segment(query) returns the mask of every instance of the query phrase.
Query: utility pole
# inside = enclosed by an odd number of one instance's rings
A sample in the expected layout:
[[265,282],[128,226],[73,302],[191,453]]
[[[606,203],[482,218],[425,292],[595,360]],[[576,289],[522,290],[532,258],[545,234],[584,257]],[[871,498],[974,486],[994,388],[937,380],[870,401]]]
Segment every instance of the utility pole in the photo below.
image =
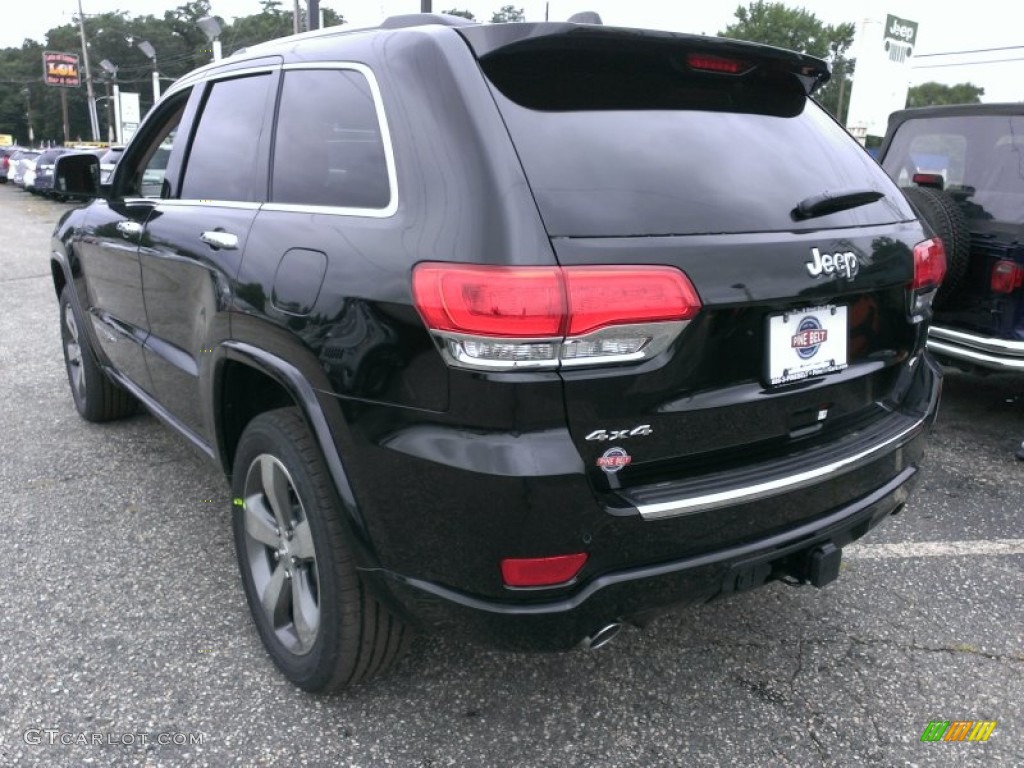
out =
[[82,8],[81,0],[78,0],[80,33],[86,78],[87,94],[87,100],[93,141],[99,141],[99,130],[97,113],[93,89],[84,22],[84,14]]
[[293,34],[298,34],[302,31],[301,26],[301,17],[300,4],[299,0],[293,0]]
[[432,0],[421,0],[421,13],[432,13]]
[[319,28],[320,11],[319,6],[319,0],[307,0],[308,30],[312,31]]

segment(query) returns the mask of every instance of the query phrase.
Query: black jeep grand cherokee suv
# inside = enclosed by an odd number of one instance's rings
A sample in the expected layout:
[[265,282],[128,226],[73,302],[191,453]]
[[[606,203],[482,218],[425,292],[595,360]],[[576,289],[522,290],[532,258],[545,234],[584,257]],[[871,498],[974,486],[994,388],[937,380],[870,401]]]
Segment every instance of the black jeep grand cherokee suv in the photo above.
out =
[[77,410],[93,422],[123,416],[140,403],[223,467],[233,487],[234,530],[245,592],[268,653],[291,680],[309,690],[338,689],[380,671],[399,657],[411,630],[443,627],[503,648],[553,649],[602,644],[626,621],[784,577],[822,585],[838,573],[841,548],[903,506],[937,405],[941,377],[924,350],[931,298],[945,267],[941,242],[929,240],[895,184],[808,95],[829,76],[824,62],[781,50],[720,39],[567,23],[479,25],[439,16],[398,17],[373,30],[327,30],[260,46],[194,72],[176,83],[139,128],[109,184],[98,187],[95,157],[60,158],[60,189],[96,199],[59,222],[51,250],[68,373]]

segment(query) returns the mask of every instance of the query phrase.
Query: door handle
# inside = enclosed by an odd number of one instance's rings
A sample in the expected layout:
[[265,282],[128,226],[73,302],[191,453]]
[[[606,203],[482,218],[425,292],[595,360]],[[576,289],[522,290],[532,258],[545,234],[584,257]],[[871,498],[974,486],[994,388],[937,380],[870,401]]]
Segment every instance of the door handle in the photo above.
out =
[[200,239],[205,243],[216,249],[231,250],[237,249],[238,245],[238,236],[228,232],[217,230],[212,231],[206,231],[201,234]]
[[137,237],[141,236],[143,229],[143,225],[136,221],[122,220],[117,223],[116,227],[119,232],[127,238]]

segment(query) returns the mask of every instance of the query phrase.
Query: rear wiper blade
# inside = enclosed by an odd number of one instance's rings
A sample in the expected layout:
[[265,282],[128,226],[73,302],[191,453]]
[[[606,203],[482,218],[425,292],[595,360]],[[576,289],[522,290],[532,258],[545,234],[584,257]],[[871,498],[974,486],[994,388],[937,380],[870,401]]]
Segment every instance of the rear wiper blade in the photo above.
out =
[[822,194],[809,197],[801,201],[791,213],[794,220],[803,220],[834,213],[872,203],[884,197],[884,193],[869,189],[862,190],[851,190],[832,193],[826,192]]

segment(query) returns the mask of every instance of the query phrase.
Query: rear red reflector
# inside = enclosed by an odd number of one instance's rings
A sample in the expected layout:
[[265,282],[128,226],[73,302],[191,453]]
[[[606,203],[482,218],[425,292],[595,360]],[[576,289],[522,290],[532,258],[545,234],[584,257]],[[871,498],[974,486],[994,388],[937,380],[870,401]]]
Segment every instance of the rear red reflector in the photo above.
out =
[[936,288],[940,285],[946,271],[946,260],[944,247],[940,239],[934,238],[917,244],[913,249],[914,265],[914,276],[909,288],[916,290],[926,290]]
[[687,63],[692,69],[727,74],[738,74],[747,70],[749,65],[740,60],[708,54],[690,53],[687,57]]
[[579,573],[589,556],[585,553],[538,558],[509,558],[501,560],[501,570],[504,583],[511,587],[551,586],[570,581]]
[[491,267],[434,262],[417,264],[413,273],[413,296],[416,306],[431,330],[503,338],[543,338],[581,335],[604,327],[691,319],[701,308],[700,298],[687,277],[676,268],[657,266]]
[[999,260],[994,266],[991,275],[991,290],[996,293],[1009,294],[1021,286],[1024,281],[1024,267],[1010,260]]

